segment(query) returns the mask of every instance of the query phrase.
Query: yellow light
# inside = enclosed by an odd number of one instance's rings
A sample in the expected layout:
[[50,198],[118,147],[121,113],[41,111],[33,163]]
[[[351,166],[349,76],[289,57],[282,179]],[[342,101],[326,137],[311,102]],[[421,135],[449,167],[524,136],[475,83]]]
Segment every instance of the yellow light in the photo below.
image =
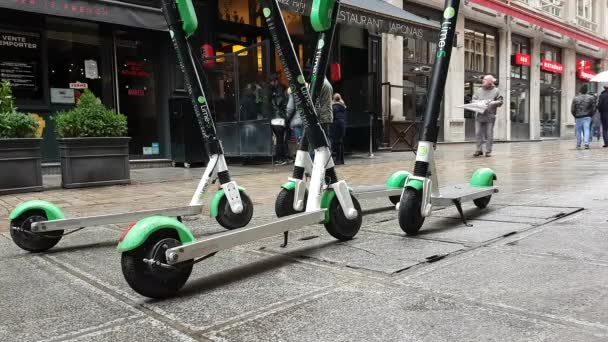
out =
[[[245,49],[245,47],[241,45],[233,45],[232,48],[232,52],[235,53],[237,52]],[[244,51],[238,54],[238,56],[246,56],[248,55],[248,51]]]

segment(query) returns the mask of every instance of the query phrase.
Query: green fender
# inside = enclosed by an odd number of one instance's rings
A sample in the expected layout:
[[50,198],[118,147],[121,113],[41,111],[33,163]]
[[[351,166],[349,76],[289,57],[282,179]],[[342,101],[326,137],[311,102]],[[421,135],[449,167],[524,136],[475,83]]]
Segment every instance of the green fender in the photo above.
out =
[[331,23],[332,11],[336,0],[313,0],[310,17],[312,26],[316,32],[320,32],[327,31],[331,27]]
[[422,191],[423,187],[423,182],[420,180],[414,179],[410,179],[406,185],[404,186],[407,187],[412,188],[419,191]]
[[385,184],[387,188],[392,188],[401,189],[404,187],[406,178],[411,174],[405,171],[399,171],[394,173],[387,179],[387,180]]
[[295,189],[296,185],[297,184],[293,181],[289,181],[285,183],[284,183],[281,187],[286,190],[290,191]]
[[493,181],[497,179],[495,172],[491,169],[487,168],[480,168],[475,171],[471,178],[470,183],[471,186],[493,186]]
[[50,202],[41,200],[32,200],[20,204],[10,213],[9,218],[12,221],[19,217],[23,214],[28,211],[35,210],[43,210],[46,214],[48,220],[56,220],[65,218],[64,214],[60,208],[54,204]]
[[195,239],[189,229],[183,224],[173,218],[158,216],[152,216],[138,221],[126,234],[119,243],[117,249],[119,253],[127,252],[135,249],[141,246],[153,233],[162,229],[175,229],[182,244],[192,243]]
[[176,2],[179,14],[182,21],[182,27],[185,32],[188,36],[192,35],[198,28],[198,20],[196,14],[195,9],[193,5],[192,0],[176,0]]
[[[336,195],[334,190],[332,189],[328,189],[322,194],[321,203],[321,208],[324,209],[329,209],[330,205],[331,205],[332,201]],[[325,218],[324,223],[329,223],[330,221],[330,217],[329,210],[325,210]],[[354,190],[350,187],[348,187],[349,191],[351,192]]]
[[[218,211],[219,203],[221,199],[225,194],[223,189],[220,189],[214,196],[212,199],[210,206],[210,216],[213,218],[217,217],[218,213]],[[245,192],[245,188],[239,186],[239,192]]]

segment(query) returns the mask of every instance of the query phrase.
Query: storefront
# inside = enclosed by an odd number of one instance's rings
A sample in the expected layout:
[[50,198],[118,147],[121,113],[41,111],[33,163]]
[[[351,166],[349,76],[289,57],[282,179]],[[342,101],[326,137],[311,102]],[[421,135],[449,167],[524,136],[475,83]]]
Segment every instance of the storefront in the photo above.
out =
[[[403,55],[403,111],[405,119],[407,123],[415,123],[420,126],[426,107],[428,100],[427,96],[432,67],[435,59],[435,53],[437,46],[437,40],[435,35],[439,35],[439,31],[434,31],[434,35],[429,35],[426,37],[408,37],[404,38]],[[431,20],[440,20],[442,16],[441,11],[432,9],[408,2],[404,3],[404,9],[409,12]],[[440,128],[438,140],[443,140],[443,132]],[[443,109],[440,114],[439,122],[443,122]]]
[[560,128],[561,122],[560,118],[561,110],[561,98],[562,76],[564,72],[564,66],[562,63],[562,52],[561,48],[542,43],[541,48],[540,104],[540,117],[541,137],[560,137]]
[[[498,32],[496,28],[477,22],[467,20],[465,23],[465,67],[465,81],[464,86],[465,92],[464,103],[470,103],[475,93],[481,86],[484,75],[490,74],[499,80],[497,55],[498,57]],[[464,115],[465,121],[465,139],[469,141],[475,140],[475,114],[471,111],[465,111]]]
[[598,89],[598,84],[594,82],[588,82],[597,74],[595,73],[599,72],[600,60],[595,58],[583,55],[577,54],[576,57],[576,87],[577,93],[583,85],[587,85],[589,93],[596,95],[598,96],[602,89]]
[[531,57],[530,52],[531,48],[529,39],[518,35],[511,35],[512,44],[511,69],[510,96],[510,108],[511,140],[527,140],[530,136],[530,75]]
[[11,82],[19,111],[35,113],[43,124],[43,158],[48,161],[58,159],[58,150],[52,117],[55,112],[72,109],[84,89],[90,89],[105,105],[126,115],[128,119],[128,133],[132,138],[129,151],[134,158],[166,158],[170,152],[167,146],[169,135],[166,123],[168,89],[166,85],[171,76],[160,66],[166,63],[168,57],[162,52],[168,50],[170,46],[163,31],[165,26],[160,10],[129,3],[112,2],[56,0],[52,1],[5,1],[0,4],[0,78]]

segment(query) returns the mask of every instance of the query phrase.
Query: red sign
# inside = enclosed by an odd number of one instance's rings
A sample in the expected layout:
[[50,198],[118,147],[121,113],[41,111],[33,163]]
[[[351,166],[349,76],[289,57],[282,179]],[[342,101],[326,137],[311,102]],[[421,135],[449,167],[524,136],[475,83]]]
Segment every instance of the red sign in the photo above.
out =
[[578,59],[577,62],[577,66],[576,70],[579,71],[583,70],[589,72],[591,71],[592,67],[592,62],[589,60],[582,59]]
[[563,64],[556,62],[544,59],[542,59],[541,64],[541,68],[542,70],[550,72],[559,74],[563,74],[564,70],[564,68]]
[[531,65],[531,56],[527,54],[520,53],[516,53],[515,56],[515,63],[516,65],[529,66]]
[[583,70],[580,70],[578,74],[579,78],[583,80],[590,81],[596,74],[592,72]]

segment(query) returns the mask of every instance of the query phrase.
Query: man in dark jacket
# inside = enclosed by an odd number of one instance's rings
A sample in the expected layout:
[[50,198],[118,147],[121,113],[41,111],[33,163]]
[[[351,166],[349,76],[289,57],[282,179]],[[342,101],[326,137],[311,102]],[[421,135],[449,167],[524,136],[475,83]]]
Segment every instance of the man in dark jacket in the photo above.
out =
[[334,160],[336,165],[344,165],[344,138],[346,130],[347,116],[346,106],[340,94],[336,93],[333,97],[332,103],[333,117],[333,122],[331,128],[332,151],[334,154]]
[[576,121],[576,126],[577,148],[580,148],[583,143],[586,149],[589,149],[590,141],[591,140],[590,131],[592,117],[595,111],[596,104],[595,97],[589,94],[587,85],[583,85],[580,90],[580,93],[573,100],[571,107],[571,112]]
[[289,128],[288,126],[286,109],[287,103],[286,91],[279,81],[279,76],[275,74],[271,76],[271,80],[270,84],[272,112],[271,126],[276,139],[276,147],[275,151],[276,163],[283,166],[289,162],[288,153],[288,144]]
[[600,94],[598,104],[598,110],[600,114],[601,118],[602,132],[604,143],[603,147],[608,147],[608,85],[604,86],[604,91]]

